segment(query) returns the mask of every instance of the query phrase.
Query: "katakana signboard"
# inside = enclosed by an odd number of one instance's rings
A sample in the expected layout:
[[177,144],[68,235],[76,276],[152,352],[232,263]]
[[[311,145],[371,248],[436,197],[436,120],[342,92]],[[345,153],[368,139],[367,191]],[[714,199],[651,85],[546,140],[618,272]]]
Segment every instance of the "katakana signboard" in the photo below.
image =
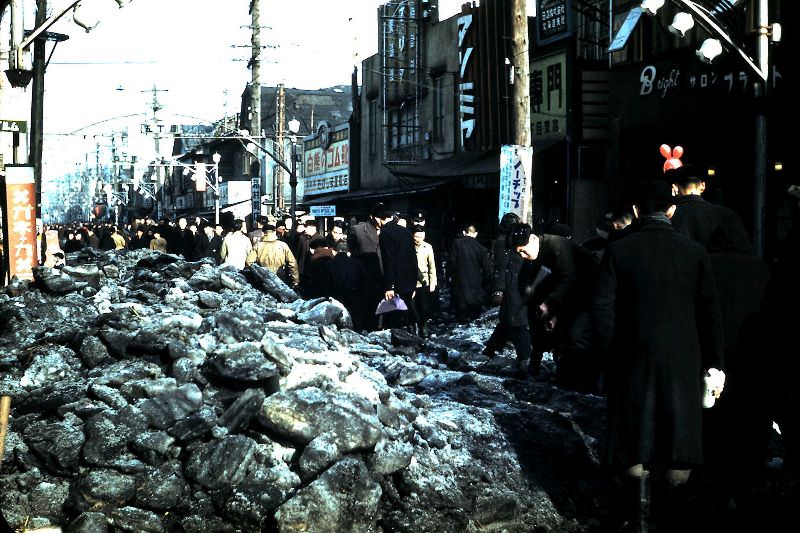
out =
[[503,145],[500,154],[500,176],[498,220],[509,212],[517,214],[522,221],[528,221],[528,213],[530,212],[532,173],[533,151],[532,147],[524,147],[517,145]]

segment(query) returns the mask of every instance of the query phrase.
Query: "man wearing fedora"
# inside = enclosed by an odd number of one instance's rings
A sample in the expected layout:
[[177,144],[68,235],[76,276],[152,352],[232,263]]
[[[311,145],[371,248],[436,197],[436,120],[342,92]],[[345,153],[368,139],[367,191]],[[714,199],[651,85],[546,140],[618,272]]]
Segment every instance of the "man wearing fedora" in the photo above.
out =
[[[639,222],[637,230],[629,236],[610,243],[603,257],[593,308],[595,334],[600,352],[605,357],[608,422],[606,449],[608,465],[621,470],[625,497],[625,520],[630,531],[647,531],[649,522],[650,471],[658,468],[658,483],[664,494],[663,505],[655,504],[667,523],[659,524],[659,530],[689,529],[685,492],[691,468],[703,463],[703,411],[704,375],[711,369],[723,369],[723,351],[721,316],[709,257],[704,248],[675,230],[670,220],[676,209],[670,185],[662,180],[642,183],[633,211]],[[716,398],[723,391],[721,382],[710,391]]]

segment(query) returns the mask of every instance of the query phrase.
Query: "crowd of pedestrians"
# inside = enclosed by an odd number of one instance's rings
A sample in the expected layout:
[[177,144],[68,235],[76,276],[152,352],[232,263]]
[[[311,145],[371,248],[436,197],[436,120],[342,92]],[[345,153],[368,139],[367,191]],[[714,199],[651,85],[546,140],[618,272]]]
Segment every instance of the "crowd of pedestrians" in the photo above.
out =
[[[730,488],[760,467],[773,421],[782,427],[790,465],[797,461],[798,432],[796,420],[798,364],[786,349],[793,324],[777,310],[789,303],[796,305],[797,242],[787,248],[771,268],[757,255],[736,212],[702,199],[706,184],[695,168],[686,164],[639,186],[630,205],[620,206],[598,222],[596,235],[579,242],[564,223],[532,228],[513,213],[504,214],[488,247],[478,240],[479,228],[471,221],[460,226],[447,245],[421,208],[407,214],[390,211],[384,203],[375,203],[365,221],[335,219],[323,235],[314,218],[260,218],[252,228],[237,219],[228,228],[199,218],[137,220],[120,229],[109,224],[74,224],[46,228],[42,256],[56,262],[86,246],[100,250],[149,249],[243,269],[256,264],[271,271],[305,298],[333,297],[348,308],[357,332],[400,327],[423,338],[430,336],[431,321],[441,314],[440,287],[448,286],[451,318],[461,324],[471,323],[490,307],[499,306],[497,326],[485,344],[484,353],[489,359],[510,346],[516,353],[516,377],[533,380],[541,373],[544,353],[552,353],[557,384],[565,388],[606,396],[609,412],[606,460],[623,473],[625,520],[629,530],[647,531],[652,477],[659,481],[662,529],[681,528],[680,494],[694,467],[708,461]],[[765,352],[766,366],[748,362],[752,354]],[[716,409],[702,409],[705,391],[716,401]]]

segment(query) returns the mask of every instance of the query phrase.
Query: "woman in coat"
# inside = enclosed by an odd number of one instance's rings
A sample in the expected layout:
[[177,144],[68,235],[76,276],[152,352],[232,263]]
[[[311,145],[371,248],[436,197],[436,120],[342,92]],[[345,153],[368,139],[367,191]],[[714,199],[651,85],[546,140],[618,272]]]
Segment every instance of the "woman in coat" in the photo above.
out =
[[437,286],[437,280],[436,265],[433,248],[429,243],[425,242],[425,227],[420,225],[415,225],[412,232],[416,251],[417,263],[419,274],[414,298],[418,335],[424,338],[429,336],[428,322],[434,308],[433,300]]

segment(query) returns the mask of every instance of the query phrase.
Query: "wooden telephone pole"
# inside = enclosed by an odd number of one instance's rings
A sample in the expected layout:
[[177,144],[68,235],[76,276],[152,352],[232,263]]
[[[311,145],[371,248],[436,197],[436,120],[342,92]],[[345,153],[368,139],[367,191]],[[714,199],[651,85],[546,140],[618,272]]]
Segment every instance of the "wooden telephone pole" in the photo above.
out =
[[[512,113],[513,143],[524,148],[532,147],[530,120],[531,122],[529,65],[530,59],[529,50],[528,29],[527,0],[512,0],[512,22],[511,63],[514,69],[512,92]],[[529,224],[532,220],[533,168],[531,160],[530,169],[531,175],[527,176],[525,190],[529,198],[523,220]]]
[[[276,146],[277,156],[281,161],[285,161],[285,148],[284,150],[286,136],[285,123],[285,88],[282,82],[278,87],[276,122]],[[281,211],[285,208],[284,189],[284,171],[282,167],[277,168],[275,189],[276,209]]]
[[251,93],[251,120],[250,133],[253,138],[260,141],[261,135],[261,94],[260,81],[261,49],[260,0],[251,0],[250,8],[252,37],[251,38],[251,66],[252,70]]

